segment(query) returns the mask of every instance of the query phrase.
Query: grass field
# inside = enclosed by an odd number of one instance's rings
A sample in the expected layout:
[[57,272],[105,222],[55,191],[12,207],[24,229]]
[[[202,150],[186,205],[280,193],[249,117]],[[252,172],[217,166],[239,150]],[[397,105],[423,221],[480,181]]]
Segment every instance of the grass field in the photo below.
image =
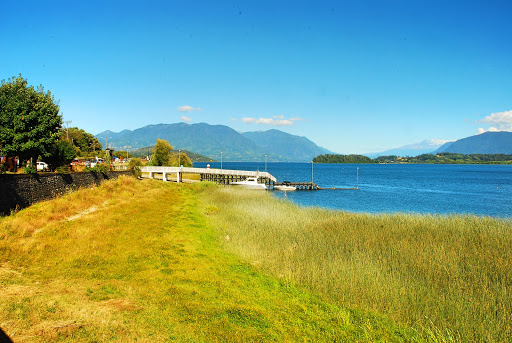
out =
[[410,326],[432,341],[499,342],[512,342],[512,221],[472,216],[430,216],[397,214],[387,215],[356,214],[313,208],[301,208],[289,202],[278,200],[265,193],[249,192],[227,187],[208,191],[204,201],[210,205],[209,223],[231,239],[225,245],[228,250],[267,273],[274,275],[293,284],[303,287],[337,305],[380,313],[404,325]]
[[[297,209],[263,194],[263,199],[248,192],[228,192],[225,188],[203,183],[188,185],[122,177],[98,187],[82,189],[53,200],[40,203],[0,220],[0,327],[16,342],[250,342],[373,342],[438,341],[449,336],[437,331],[419,333],[408,325],[392,320],[391,311],[381,311],[379,305],[354,300],[350,291],[340,298],[344,287],[333,285],[327,271],[319,270],[326,278],[325,286],[316,287],[318,275],[298,274],[302,266],[289,264],[305,247],[303,242],[316,239],[314,232],[328,232],[327,218],[308,228],[301,220],[275,215],[270,217],[285,235],[282,240],[257,251],[269,237],[265,232],[273,227],[255,214],[283,207],[295,211],[301,216],[308,216],[311,211]],[[288,261],[285,268],[272,268],[276,257]],[[289,221],[299,225],[296,229],[287,226]],[[337,270],[340,276],[351,268]],[[328,296],[330,289],[336,290],[336,295]],[[370,220],[356,216],[356,221]]]

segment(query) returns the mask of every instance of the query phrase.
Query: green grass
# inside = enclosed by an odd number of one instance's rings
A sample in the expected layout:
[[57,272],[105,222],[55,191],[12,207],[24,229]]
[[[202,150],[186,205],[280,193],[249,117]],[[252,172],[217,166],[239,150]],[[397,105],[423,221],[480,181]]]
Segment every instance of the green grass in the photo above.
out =
[[[340,342],[411,341],[420,339],[416,331],[397,325],[388,317],[372,313],[363,307],[350,308],[297,285],[305,283],[294,279],[294,270],[285,270],[275,273],[269,266],[272,251],[257,254],[256,250],[239,256],[236,247],[241,244],[242,234],[231,228],[247,225],[247,232],[265,223],[256,218],[251,222],[228,210],[228,203],[240,199],[248,205],[253,194],[224,192],[224,188],[203,184],[186,185],[122,177],[90,189],[82,189],[54,200],[40,203],[0,220],[0,326],[17,342],[108,342],[112,341],[127,342],[289,342],[312,341]],[[296,238],[290,236],[282,243],[283,255],[292,256],[290,248]],[[249,249],[257,249],[254,240],[258,235],[254,229],[254,235],[245,238]],[[284,205],[266,197],[270,207]],[[441,337],[434,329],[431,342]],[[305,231],[303,240],[312,236]]]
[[313,208],[300,208],[286,201],[278,200],[265,193],[249,192],[227,187],[211,190],[204,198],[210,224],[230,239],[224,243],[227,249],[262,270],[292,284],[306,288],[333,304],[382,314],[403,325],[412,327],[421,334],[421,340],[436,342],[443,341],[507,342],[512,340],[512,221],[470,216],[440,216],[396,214],[388,215],[357,214]]

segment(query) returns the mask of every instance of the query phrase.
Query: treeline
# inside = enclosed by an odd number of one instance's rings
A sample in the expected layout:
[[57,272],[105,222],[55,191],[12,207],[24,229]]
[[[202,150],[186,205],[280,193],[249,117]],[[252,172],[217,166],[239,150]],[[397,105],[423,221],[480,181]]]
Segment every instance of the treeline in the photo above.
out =
[[423,164],[512,164],[512,155],[504,154],[470,154],[444,153],[437,154],[424,154],[413,157],[402,157],[394,155],[382,156],[373,159],[360,155],[336,155],[330,154],[317,156],[312,161],[316,163],[400,163]]
[[360,155],[348,155],[328,154],[324,154],[326,155],[321,155],[314,158],[313,161],[315,163],[375,163],[375,161],[370,158],[366,156]]

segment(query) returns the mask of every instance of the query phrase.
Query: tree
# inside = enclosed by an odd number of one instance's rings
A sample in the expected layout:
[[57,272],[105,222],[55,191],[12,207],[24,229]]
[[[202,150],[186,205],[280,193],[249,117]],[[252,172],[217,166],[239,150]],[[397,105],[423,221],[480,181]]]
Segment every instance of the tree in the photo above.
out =
[[0,153],[8,157],[18,156],[20,160],[25,161],[31,159],[35,162],[39,156],[48,157],[51,153],[51,149],[57,140],[62,122],[62,118],[59,114],[59,107],[50,91],[45,92],[42,85],[35,90],[33,86],[29,87],[27,82],[20,74],[17,78],[13,77],[7,82],[3,79],[0,88]]
[[169,142],[165,140],[161,139],[157,139],[155,146],[153,149],[153,154],[151,160],[151,165],[158,166],[169,166],[170,164],[170,151],[173,149]]
[[188,155],[184,152],[177,152],[179,153],[173,152],[170,159],[170,166],[179,166],[181,165],[185,167],[192,167],[193,165],[192,161],[191,160]]
[[102,146],[98,139],[91,134],[82,129],[76,127],[72,127],[68,129],[62,128],[60,134],[60,140],[69,140],[73,145],[79,149],[79,153],[81,156],[85,156],[96,150],[101,150]]
[[78,148],[73,145],[72,143],[65,140],[60,139],[53,145],[50,151],[51,155],[44,158],[44,161],[48,163],[51,169],[55,169],[62,166],[67,165],[77,156],[78,152]]

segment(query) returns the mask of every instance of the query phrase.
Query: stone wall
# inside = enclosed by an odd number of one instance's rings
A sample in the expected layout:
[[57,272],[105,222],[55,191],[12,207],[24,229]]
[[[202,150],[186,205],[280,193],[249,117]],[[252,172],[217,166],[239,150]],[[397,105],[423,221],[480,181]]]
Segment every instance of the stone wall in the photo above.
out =
[[114,179],[121,175],[132,175],[131,171],[113,172],[113,171],[106,174],[89,172],[65,174],[0,174],[0,213],[7,214],[12,210],[18,208],[24,208],[40,201],[52,199],[69,191],[83,187],[87,187],[93,184],[98,185],[103,181],[109,179]]

